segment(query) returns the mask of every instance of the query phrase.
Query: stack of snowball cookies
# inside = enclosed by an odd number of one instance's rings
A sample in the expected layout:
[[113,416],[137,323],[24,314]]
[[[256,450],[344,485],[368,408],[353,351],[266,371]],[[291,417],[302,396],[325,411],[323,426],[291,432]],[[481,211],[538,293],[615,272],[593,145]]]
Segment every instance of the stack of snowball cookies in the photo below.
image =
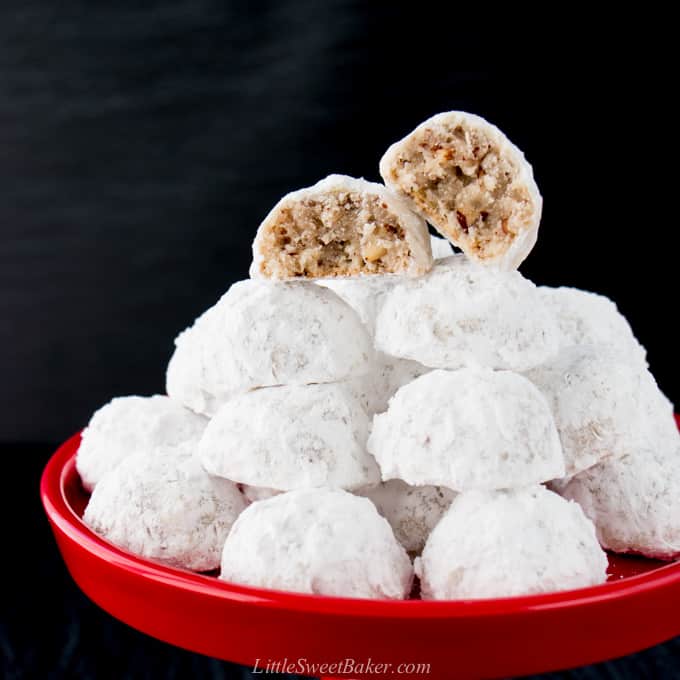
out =
[[[543,203],[528,162],[499,129],[472,113],[448,112],[431,117],[387,150],[379,165],[384,185],[335,174],[282,198],[261,223],[254,241],[250,279],[239,281],[177,338],[167,372],[167,396],[116,398],[96,412],[83,433],[76,463],[83,485],[91,494],[83,520],[98,534],[125,550],[173,567],[216,574],[223,580],[257,587],[339,597],[448,600],[515,596],[591,586],[606,581],[606,550],[672,560],[680,555],[680,438],[671,406],[647,368],[646,354],[612,300],[574,288],[537,287],[516,270],[536,242]],[[442,236],[430,237],[427,222]]]

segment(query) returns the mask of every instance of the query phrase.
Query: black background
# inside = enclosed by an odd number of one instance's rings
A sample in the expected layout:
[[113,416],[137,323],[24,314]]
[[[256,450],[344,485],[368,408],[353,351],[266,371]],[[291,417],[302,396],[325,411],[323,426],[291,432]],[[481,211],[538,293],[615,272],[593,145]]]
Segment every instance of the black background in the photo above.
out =
[[[582,10],[554,8],[552,16],[518,15],[520,30],[490,12],[470,18],[457,6],[446,12],[425,5],[337,1],[226,3],[209,0],[101,3],[5,0],[0,6],[0,425],[8,505],[14,510],[11,553],[34,581],[28,592],[16,586],[4,602],[2,654],[11,677],[29,677],[36,668],[59,677],[172,677],[170,668],[227,678],[228,667],[173,650],[128,631],[81,598],[60,566],[36,502],[38,473],[53,445],[84,425],[92,412],[114,395],[161,392],[174,336],[234,282],[247,275],[251,239],[260,220],[281,195],[335,171],[378,180],[377,161],[386,147],[432,113],[455,108],[477,112],[499,125],[530,159],[546,203],[539,243],[521,271],[536,282],[584,287],[607,294],[617,302],[648,349],[652,370],[671,400],[680,401],[674,323],[677,260],[676,173],[669,166],[678,149],[669,97],[676,79],[664,16],[598,21]],[[670,674],[677,645],[591,673]],[[30,603],[46,611],[36,618]],[[41,539],[27,545],[27,534]]]

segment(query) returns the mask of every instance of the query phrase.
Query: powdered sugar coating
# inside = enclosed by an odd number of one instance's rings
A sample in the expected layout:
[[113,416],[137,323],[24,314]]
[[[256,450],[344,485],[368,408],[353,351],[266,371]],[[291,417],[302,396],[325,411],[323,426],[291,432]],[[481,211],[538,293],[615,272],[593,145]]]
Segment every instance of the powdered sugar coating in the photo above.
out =
[[[402,198],[386,189],[384,185],[339,174],[332,174],[313,185],[287,194],[275,205],[260,225],[253,243],[253,260],[250,270],[251,278],[295,279],[289,264],[295,258],[301,258],[295,268],[305,269],[296,275],[311,278],[322,276],[343,276],[361,273],[369,274],[394,273],[416,276],[428,271],[432,265],[429,235],[425,221],[410,209]],[[402,252],[390,259],[389,251],[397,248]],[[279,229],[288,234],[282,239],[276,237]],[[308,267],[321,272],[310,273]],[[294,238],[304,233],[304,239]],[[291,233],[292,226],[296,234]]]
[[278,490],[265,487],[261,487],[244,484],[238,484],[238,486],[245,499],[250,503],[269,499],[283,492]]
[[391,289],[403,280],[401,277],[384,275],[382,276],[370,276],[347,278],[324,279],[317,281],[318,284],[333,291],[355,310],[372,339],[375,334],[376,320],[384,299]]
[[222,548],[233,522],[247,504],[234,483],[222,479],[212,478],[203,470],[195,457],[178,456],[172,453],[158,453],[154,455],[136,454],[128,457],[103,477],[97,485],[86,508],[83,519],[90,528],[116,545],[142,557],[158,560],[166,565],[198,571],[209,571],[218,567]]
[[150,455],[160,450],[171,450],[191,455],[205,428],[207,420],[165,396],[155,395],[150,397],[130,396],[115,398],[95,412],[83,433],[76,459],[76,467],[84,487],[90,492],[102,477],[127,457],[139,453]]
[[434,260],[444,259],[454,254],[452,244],[445,238],[433,235],[430,235],[430,238],[432,254]]
[[393,530],[396,538],[409,553],[421,553],[429,535],[449,507],[456,494],[452,490],[439,486],[410,486],[397,478],[386,482],[359,490],[357,494],[366,497],[372,501],[381,515],[386,518]]
[[[352,390],[359,398],[370,415],[385,411],[389,400],[400,387],[430,370],[419,362],[392,356],[376,350],[373,357],[370,370],[365,374],[349,381]],[[317,281],[321,285],[327,287],[335,292],[355,310],[372,339],[375,333],[376,318],[387,293],[404,279],[396,276],[365,276],[353,278],[340,278]]]
[[372,433],[368,441],[368,449],[378,461],[384,480],[398,478],[412,485],[441,485],[457,491],[509,488],[542,482],[564,475],[564,460],[556,428],[546,398],[525,378],[513,372],[466,368],[455,371],[435,370],[402,387],[391,400],[387,412],[374,417]]
[[627,320],[619,311],[615,303],[604,295],[568,287],[553,288],[541,285],[537,290],[545,303],[557,317],[560,333],[560,345],[562,349],[575,345],[603,345],[624,357],[646,366],[646,352],[643,346],[637,341]]
[[629,361],[604,346],[581,345],[565,349],[556,359],[525,374],[546,396],[554,416],[564,451],[567,475],[574,475],[610,457],[619,457],[632,454],[639,449],[675,437],[676,433],[672,417],[672,406],[660,391],[649,371],[638,363]]
[[234,397],[223,405],[207,427],[198,448],[200,459],[207,472],[244,484],[281,490],[312,487],[355,488],[378,481],[380,477],[375,461],[365,450],[370,420],[359,401],[346,386],[339,384],[316,385],[264,388]]
[[598,544],[594,527],[577,504],[568,502],[543,487],[535,486],[517,490],[489,492],[475,491],[458,495],[447,512],[431,533],[421,557],[416,560],[416,572],[421,580],[421,596],[425,599],[453,600],[458,599],[504,597],[542,593],[596,585],[606,580],[607,557]]
[[196,412],[213,415],[220,405],[235,395],[258,387],[287,384],[324,383],[343,380],[364,374],[369,370],[372,351],[370,340],[356,313],[333,292],[309,282],[278,282],[245,280],[234,284],[215,306],[209,309],[175,340],[176,349],[168,367],[167,380],[168,394]]
[[[349,381],[352,390],[359,398],[370,415],[385,411],[389,400],[400,387],[432,369],[415,361],[395,357],[375,351],[369,372]],[[327,287],[334,291],[354,309],[372,338],[375,332],[376,318],[386,294],[402,280],[395,276],[373,276],[371,277],[340,278],[318,281],[319,285]]]
[[477,365],[520,371],[543,363],[556,354],[558,347],[558,332],[555,320],[543,303],[534,285],[516,272],[507,272],[475,264],[461,254],[437,262],[430,273],[417,279],[404,280],[392,288],[385,297],[376,321],[375,346],[387,354],[410,359],[435,368],[458,368],[462,366]]
[[432,369],[414,361],[389,356],[377,351],[369,373],[352,380],[348,383],[353,392],[360,400],[369,415],[386,411],[389,401],[400,388]]
[[675,447],[670,443],[664,447],[644,448],[620,458],[611,458],[573,477],[561,490],[563,496],[578,502],[586,514],[595,524],[600,542],[605,548],[621,553],[632,552],[659,559],[675,559],[680,557],[680,437],[676,437]]
[[322,595],[361,598],[403,599],[409,595],[412,579],[412,565],[404,549],[396,540],[387,521],[379,515],[370,501],[339,490],[312,489],[293,491],[251,505],[243,512],[234,525],[224,546],[220,579],[253,586]]

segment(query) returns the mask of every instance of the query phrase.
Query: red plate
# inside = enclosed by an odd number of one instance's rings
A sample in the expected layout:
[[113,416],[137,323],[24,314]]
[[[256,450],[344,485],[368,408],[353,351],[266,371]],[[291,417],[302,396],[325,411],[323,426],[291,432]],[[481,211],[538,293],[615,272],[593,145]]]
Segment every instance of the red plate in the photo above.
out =
[[258,667],[290,672],[359,678],[380,676],[481,678],[537,673],[591,663],[635,652],[680,634],[680,562],[668,564],[637,557],[610,556],[609,582],[599,586],[550,594],[489,600],[444,602],[355,600],[278,592],[235,585],[135,557],[93,534],[80,520],[87,499],[75,469],[75,455],[79,442],[78,434],[63,444],[48,462],[41,481],[42,500],[60,550],[71,575],[84,593],[110,614],[137,629],[169,643],[210,656]]

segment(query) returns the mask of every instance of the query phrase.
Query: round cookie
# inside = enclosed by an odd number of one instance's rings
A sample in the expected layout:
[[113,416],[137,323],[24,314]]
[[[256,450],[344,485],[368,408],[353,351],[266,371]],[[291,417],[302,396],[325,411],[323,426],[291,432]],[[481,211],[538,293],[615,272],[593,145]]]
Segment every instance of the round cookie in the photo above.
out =
[[359,490],[357,494],[366,497],[372,501],[381,515],[386,518],[392,528],[397,539],[409,553],[421,553],[429,535],[448,508],[456,494],[451,490],[444,487],[430,486],[410,486],[397,478],[386,482]]
[[251,277],[275,279],[314,278],[394,273],[416,276],[428,271],[432,265],[429,235],[424,220],[410,210],[404,201],[387,190],[383,185],[341,175],[330,175],[313,186],[289,193],[278,202],[259,227],[253,245],[253,261],[250,271]]
[[532,169],[522,153],[499,129],[479,116],[459,111],[450,111],[433,116],[387,150],[380,162],[380,173],[388,187],[403,197],[441,233],[473,259],[508,269],[516,269],[529,253],[536,242],[542,208],[542,200],[534,179]]
[[86,490],[92,491],[101,478],[127,457],[139,453],[149,455],[160,450],[170,450],[192,455],[207,423],[206,419],[183,407],[166,396],[156,395],[150,397],[130,396],[115,398],[95,412],[83,433],[76,458],[76,468]]
[[643,366],[647,366],[645,349],[636,339],[628,321],[619,311],[615,303],[605,296],[591,292],[567,287],[552,288],[545,286],[539,286],[538,291],[545,304],[553,311],[558,323],[560,334],[560,348],[564,349],[574,345],[603,345],[625,358],[629,358]]
[[576,503],[571,503],[541,486],[505,491],[468,492],[456,497],[447,512],[431,533],[421,557],[416,559],[416,572],[420,579],[422,599],[448,600],[508,597],[580,588],[602,583],[606,580],[607,558],[598,543],[593,526]]
[[564,461],[557,431],[546,398],[525,378],[513,372],[466,368],[455,371],[435,370],[402,387],[391,400],[387,412],[374,417],[372,432],[368,441],[368,450],[377,459],[384,480],[398,478],[412,485],[441,485],[457,491],[509,488],[543,482],[564,475]]
[[454,369],[462,366],[477,365],[520,371],[542,364],[558,352],[559,335],[555,319],[543,303],[534,285],[516,272],[507,272],[477,265],[461,254],[437,262],[430,273],[417,279],[401,281],[386,294],[377,318],[375,344],[378,349],[387,354],[417,361],[429,367]]
[[672,415],[672,406],[659,389],[651,374],[646,368],[621,356],[604,346],[580,345],[564,349],[556,359],[524,374],[545,394],[553,414],[564,452],[567,475],[574,475],[610,457],[619,457],[633,453],[651,442],[659,442],[675,438],[676,430]]
[[167,370],[167,390],[169,395],[198,413],[213,415],[221,404],[234,395],[262,386],[335,382],[363,375],[369,371],[373,351],[370,339],[355,312],[332,291],[309,282],[275,282],[246,280],[234,284],[215,306],[209,309],[175,340],[176,348]]
[[169,566],[199,571],[209,571],[218,568],[222,548],[233,522],[247,504],[234,483],[223,479],[211,478],[201,467],[196,458],[175,455],[171,453],[158,453],[154,455],[136,454],[128,457],[101,479],[94,490],[83,516],[84,522],[94,531],[116,545],[142,557],[157,560]]
[[619,458],[610,458],[568,480],[560,489],[562,495],[579,503],[588,517],[594,522],[599,540],[603,547],[618,553],[637,553],[653,558],[669,560],[680,558],[680,436],[674,446],[671,442],[667,446],[645,448]]
[[220,578],[245,585],[321,595],[358,598],[403,599],[409,595],[412,581],[412,565],[403,547],[397,542],[387,521],[380,516],[370,501],[340,490],[309,489],[293,491],[250,505],[236,521],[224,545]]
[[369,419],[361,404],[348,387],[340,384],[264,388],[234,397],[222,406],[208,425],[198,447],[198,454],[204,467],[209,473],[247,485],[282,490],[313,487],[356,488],[379,481],[380,475],[374,460],[366,451]]

